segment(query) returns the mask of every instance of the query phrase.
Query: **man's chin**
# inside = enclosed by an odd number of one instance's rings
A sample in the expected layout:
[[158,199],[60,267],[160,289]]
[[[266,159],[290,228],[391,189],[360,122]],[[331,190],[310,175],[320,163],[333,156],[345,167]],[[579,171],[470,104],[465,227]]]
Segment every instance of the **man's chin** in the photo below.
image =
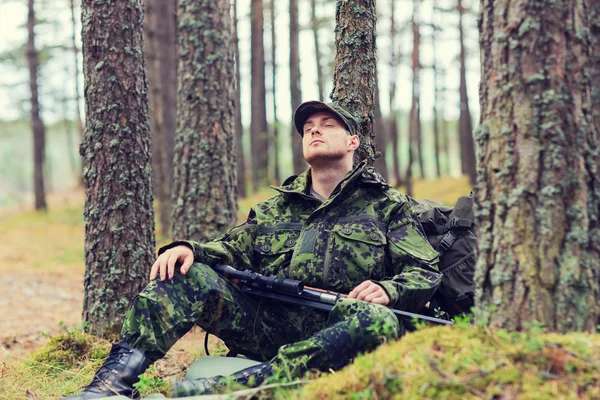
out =
[[316,151],[311,151],[309,154],[305,155],[305,161],[311,166],[328,164],[342,160],[344,158],[344,154],[339,154],[335,153],[335,154],[323,151],[324,152]]

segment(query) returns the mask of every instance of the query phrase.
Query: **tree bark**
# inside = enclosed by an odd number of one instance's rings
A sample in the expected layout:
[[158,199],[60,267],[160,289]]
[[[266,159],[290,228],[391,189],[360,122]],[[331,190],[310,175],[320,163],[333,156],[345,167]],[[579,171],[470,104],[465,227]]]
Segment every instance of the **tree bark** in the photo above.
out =
[[389,107],[390,111],[389,126],[389,132],[392,144],[393,168],[393,177],[395,185],[397,186],[401,185],[403,180],[401,174],[399,165],[400,161],[399,148],[399,136],[397,120],[396,95],[396,89],[397,69],[399,62],[399,56],[397,55],[396,42],[396,37],[397,33],[395,19],[395,0],[391,0],[390,19],[390,82]]
[[243,137],[244,133],[243,129],[241,109],[241,78],[239,56],[239,39],[237,31],[238,22],[237,11],[237,0],[233,0],[233,46],[235,62],[235,75],[236,81],[234,99],[235,117],[234,124],[236,143],[235,141],[237,180],[236,189],[239,197],[243,198],[247,198],[246,181],[246,171],[250,170],[245,158],[243,146]]
[[600,189],[598,135],[592,123],[590,81],[586,69],[591,48],[585,25],[586,14],[583,0],[568,2],[536,1],[482,0],[480,21],[482,75],[480,95],[481,118],[476,140],[480,147],[478,164],[480,173],[475,191],[478,208],[476,220],[479,234],[479,258],[476,274],[476,302],[482,322],[494,327],[522,329],[535,320],[551,331],[595,330],[600,312]]
[[272,154],[273,170],[274,180],[276,184],[281,183],[280,177],[279,164],[279,123],[277,115],[277,101],[276,78],[277,65],[276,60],[276,46],[275,9],[275,0],[270,0],[269,4],[271,35],[271,56],[272,78],[272,87],[271,87],[273,107],[273,120],[271,132],[271,139],[269,145],[273,149]]
[[473,136],[473,130],[471,116],[469,106],[467,89],[466,84],[466,51],[464,41],[464,32],[463,23],[464,9],[462,5],[462,0],[457,0],[457,9],[459,16],[458,24],[460,51],[459,57],[460,67],[460,77],[459,90],[460,104],[459,127],[459,132],[460,140],[462,173],[468,175],[471,185],[476,184],[477,172],[475,156],[475,148]]
[[319,39],[319,22],[316,11],[317,5],[317,0],[311,0],[311,27],[312,31],[315,50],[315,57],[317,77],[317,82],[319,97],[319,101],[323,102],[325,97],[324,92],[324,80]]
[[589,24],[592,40],[591,65],[590,63],[591,75],[592,95],[593,118],[596,131],[600,134],[600,2],[596,0],[589,0]]
[[269,185],[268,176],[268,151],[262,150],[268,148],[268,130],[266,114],[265,60],[265,56],[263,34],[263,0],[255,0],[251,2],[251,101],[251,123],[250,130],[252,149],[253,169],[253,186],[255,193],[260,187]]
[[[434,86],[434,94],[432,114],[433,114],[432,122],[433,126],[434,140],[434,154],[436,170],[436,177],[438,178],[442,176],[440,159],[441,147],[441,138],[440,138],[438,105],[439,93],[439,79],[438,72],[437,49],[438,32],[439,27],[434,24],[432,28],[431,45],[432,43],[432,67]],[[437,12],[438,5],[437,0],[434,0],[433,5],[433,13]]]
[[160,19],[164,19],[156,6],[164,0],[145,0],[145,23],[144,27],[145,51],[148,69],[150,119],[152,151],[152,164],[154,195],[158,202],[158,212],[160,223],[160,232],[163,237],[170,237],[171,213],[170,200],[171,193],[170,180],[168,175],[170,171],[167,150],[166,130],[164,122],[163,83],[161,75],[161,60],[159,56],[162,48],[157,32]]
[[28,31],[27,56],[29,71],[29,78],[31,97],[31,115],[33,136],[34,152],[34,179],[35,209],[39,211],[47,211],[44,174],[45,166],[45,127],[40,114],[40,110],[37,79],[38,75],[39,62],[38,53],[35,47],[35,34],[34,30],[36,22],[35,17],[34,0],[28,0],[28,16],[27,25]]
[[93,0],[82,0],[83,45],[86,116],[86,128],[81,151],[84,160],[85,216],[85,262],[83,319],[91,333],[103,336],[118,332],[131,299],[145,286],[148,270],[154,261],[154,218],[151,181],[150,138],[147,99],[147,86],[143,48],[143,8],[140,0],[108,0],[101,2]]
[[337,1],[336,6],[336,19],[335,38],[336,50],[334,72],[334,85],[331,96],[332,101],[337,101],[356,116],[360,120],[358,131],[361,143],[355,154],[355,162],[367,159],[371,165],[374,160],[375,151],[374,142],[374,131],[373,127],[375,107],[376,44],[375,40],[376,16],[375,0],[356,0],[354,1]]
[[174,239],[190,239],[202,242],[214,239],[234,224],[237,218],[236,199],[236,163],[234,149],[234,93],[235,71],[232,47],[232,27],[228,0],[198,0],[191,2],[180,0],[178,11],[179,28],[178,33],[178,127],[175,146],[172,233]]
[[[290,28],[290,57],[289,61],[290,77],[291,108],[293,112],[302,102],[301,81],[299,51],[299,31],[298,0],[289,0]],[[302,143],[302,138],[296,130],[293,123],[291,123],[292,145],[293,160],[294,174],[298,175],[304,171],[307,167],[303,154]]]

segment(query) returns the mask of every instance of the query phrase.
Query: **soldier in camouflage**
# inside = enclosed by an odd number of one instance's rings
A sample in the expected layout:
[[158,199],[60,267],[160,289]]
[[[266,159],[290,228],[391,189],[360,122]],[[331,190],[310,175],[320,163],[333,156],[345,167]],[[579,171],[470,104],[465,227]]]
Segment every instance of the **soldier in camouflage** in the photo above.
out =
[[[151,282],[136,298],[125,319],[119,344],[113,346],[109,358],[83,393],[68,399],[91,399],[120,394],[135,395],[132,385],[151,363],[164,356],[171,346],[195,325],[222,339],[230,350],[265,362],[233,375],[233,379],[245,384],[258,384],[268,375],[285,373],[292,378],[300,376],[309,369],[340,369],[360,353],[374,349],[382,340],[397,339],[405,330],[388,307],[417,312],[430,299],[442,279],[437,268],[438,254],[430,245],[406,197],[389,186],[374,169],[363,162],[353,167],[353,155],[359,144],[354,116],[338,104],[309,101],[299,106],[294,115],[295,126],[302,136],[304,157],[311,167],[299,176],[288,178],[281,187],[275,187],[278,195],[253,207],[246,222],[232,229],[217,240],[207,243],[176,241],[162,248],[150,274]],[[340,300],[330,313],[308,308],[251,297],[210,268],[216,264],[228,264],[240,270],[248,269],[262,274],[302,280],[305,285],[349,294],[347,299]],[[223,379],[217,378],[195,380],[178,380],[172,385],[173,397],[195,395],[214,392]]]

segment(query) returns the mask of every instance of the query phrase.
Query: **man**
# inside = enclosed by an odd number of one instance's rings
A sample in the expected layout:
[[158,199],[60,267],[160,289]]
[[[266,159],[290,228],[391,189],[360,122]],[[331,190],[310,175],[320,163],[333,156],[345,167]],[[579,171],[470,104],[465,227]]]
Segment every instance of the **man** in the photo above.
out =
[[[294,115],[295,126],[302,137],[303,153],[310,168],[299,176],[290,178],[277,190],[278,195],[253,207],[245,224],[232,229],[219,239],[203,244],[187,241],[176,241],[160,249],[159,256],[150,271],[151,283],[136,298],[124,321],[120,343],[113,346],[108,359],[83,393],[69,399],[90,399],[119,394],[130,395],[134,392],[132,385],[150,364],[163,356],[173,344],[196,324],[222,339],[230,350],[264,362],[230,376],[238,382],[258,384],[268,375],[281,372],[297,378],[309,369],[340,369],[361,352],[373,349],[384,339],[397,339],[405,331],[389,307],[412,311],[421,309],[434,293],[442,278],[437,269],[438,253],[430,246],[406,197],[393,190],[365,161],[353,168],[353,155],[359,144],[355,117],[338,104],[309,101],[300,105]],[[240,270],[249,269],[263,274],[302,280],[307,285],[349,294],[349,298],[339,301],[330,313],[303,307],[250,297],[210,268],[216,264],[228,264]],[[222,381],[221,377],[193,381],[180,379],[172,385],[173,397],[212,393]]]

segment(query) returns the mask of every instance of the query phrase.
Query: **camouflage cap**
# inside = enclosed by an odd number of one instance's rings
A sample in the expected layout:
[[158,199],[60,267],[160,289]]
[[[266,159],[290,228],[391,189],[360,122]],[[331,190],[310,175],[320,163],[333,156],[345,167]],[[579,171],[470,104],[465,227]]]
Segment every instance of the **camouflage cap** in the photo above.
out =
[[325,103],[318,101],[307,101],[298,106],[294,113],[294,124],[299,134],[303,137],[303,127],[306,120],[313,114],[320,112],[330,112],[337,116],[346,126],[351,135],[357,135],[358,120],[346,109],[337,102]]

